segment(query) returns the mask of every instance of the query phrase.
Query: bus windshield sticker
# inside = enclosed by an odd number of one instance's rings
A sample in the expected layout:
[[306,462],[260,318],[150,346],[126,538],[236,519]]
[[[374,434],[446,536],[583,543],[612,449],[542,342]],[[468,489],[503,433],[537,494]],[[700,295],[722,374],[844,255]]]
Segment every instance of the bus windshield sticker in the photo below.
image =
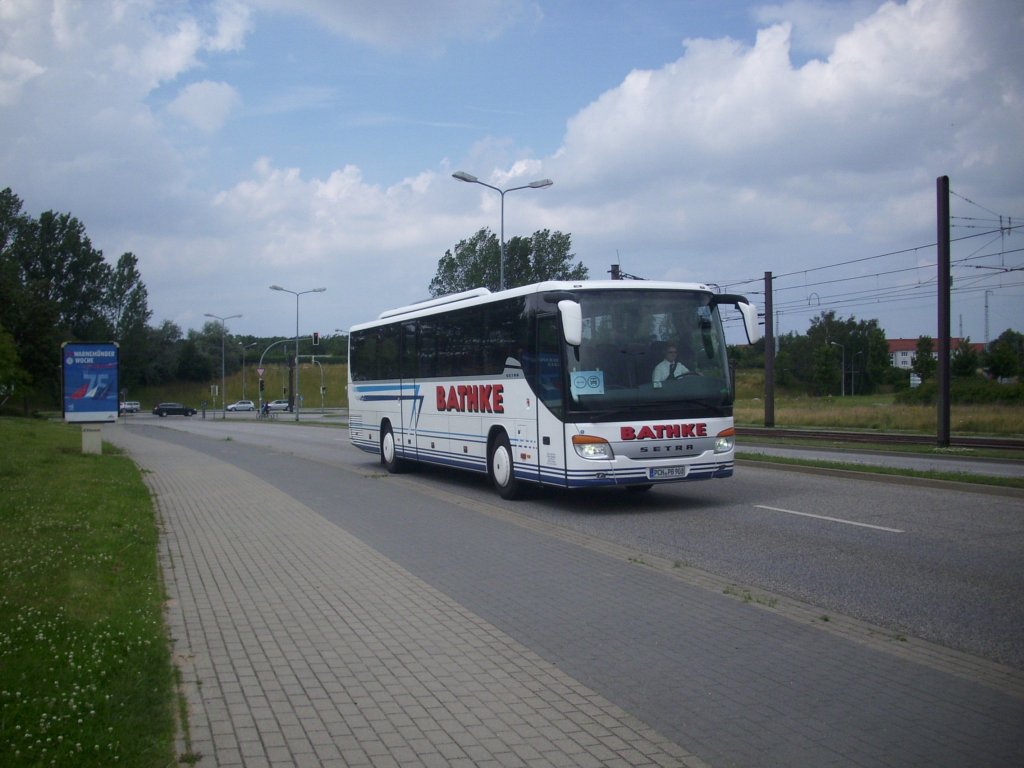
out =
[[575,371],[570,374],[571,392],[574,398],[577,399],[582,395],[604,395],[604,372],[601,370],[593,370],[591,371]]

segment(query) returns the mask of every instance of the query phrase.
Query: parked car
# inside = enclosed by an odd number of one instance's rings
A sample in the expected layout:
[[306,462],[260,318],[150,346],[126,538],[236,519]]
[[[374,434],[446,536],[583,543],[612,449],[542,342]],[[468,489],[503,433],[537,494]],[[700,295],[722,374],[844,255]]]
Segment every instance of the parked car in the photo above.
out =
[[226,406],[226,411],[254,411],[256,407],[253,401],[249,400],[240,400]]
[[125,401],[120,404],[120,413],[138,413],[140,409],[140,403],[137,401]]
[[169,415],[174,415],[191,416],[197,413],[196,409],[184,405],[179,403],[169,402],[157,404],[152,410],[152,414],[162,417]]
[[266,407],[271,411],[289,411],[290,409],[289,401],[286,399],[280,399],[269,402]]

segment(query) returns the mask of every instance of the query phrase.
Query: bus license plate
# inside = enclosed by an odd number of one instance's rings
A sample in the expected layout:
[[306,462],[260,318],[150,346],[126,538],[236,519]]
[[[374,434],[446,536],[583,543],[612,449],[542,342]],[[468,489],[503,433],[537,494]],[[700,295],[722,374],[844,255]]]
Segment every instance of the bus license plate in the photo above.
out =
[[684,466],[673,466],[671,467],[657,467],[649,469],[649,479],[655,480],[658,479],[665,479],[686,477],[688,473],[688,467]]

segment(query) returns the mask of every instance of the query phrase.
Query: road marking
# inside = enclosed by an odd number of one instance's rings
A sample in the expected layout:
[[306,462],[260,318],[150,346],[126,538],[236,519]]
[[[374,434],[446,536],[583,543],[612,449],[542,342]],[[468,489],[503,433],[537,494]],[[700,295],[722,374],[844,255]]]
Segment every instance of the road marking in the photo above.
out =
[[754,505],[756,508],[784,513],[794,515],[807,517],[860,527],[895,533],[903,533],[906,531],[898,529],[858,522],[832,517],[796,511],[764,505]]

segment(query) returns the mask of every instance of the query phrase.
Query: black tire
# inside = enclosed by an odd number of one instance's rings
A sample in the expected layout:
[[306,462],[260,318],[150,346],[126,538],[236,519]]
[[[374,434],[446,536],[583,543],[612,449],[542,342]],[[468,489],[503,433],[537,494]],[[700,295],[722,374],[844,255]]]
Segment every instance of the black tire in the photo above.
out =
[[501,432],[492,443],[488,466],[489,472],[493,485],[501,497],[507,500],[512,500],[522,497],[522,483],[515,478],[514,471],[515,465],[509,440],[505,432]]
[[398,456],[396,443],[393,431],[390,424],[386,424],[382,427],[380,439],[380,460],[389,473],[395,474],[403,471],[405,464]]

